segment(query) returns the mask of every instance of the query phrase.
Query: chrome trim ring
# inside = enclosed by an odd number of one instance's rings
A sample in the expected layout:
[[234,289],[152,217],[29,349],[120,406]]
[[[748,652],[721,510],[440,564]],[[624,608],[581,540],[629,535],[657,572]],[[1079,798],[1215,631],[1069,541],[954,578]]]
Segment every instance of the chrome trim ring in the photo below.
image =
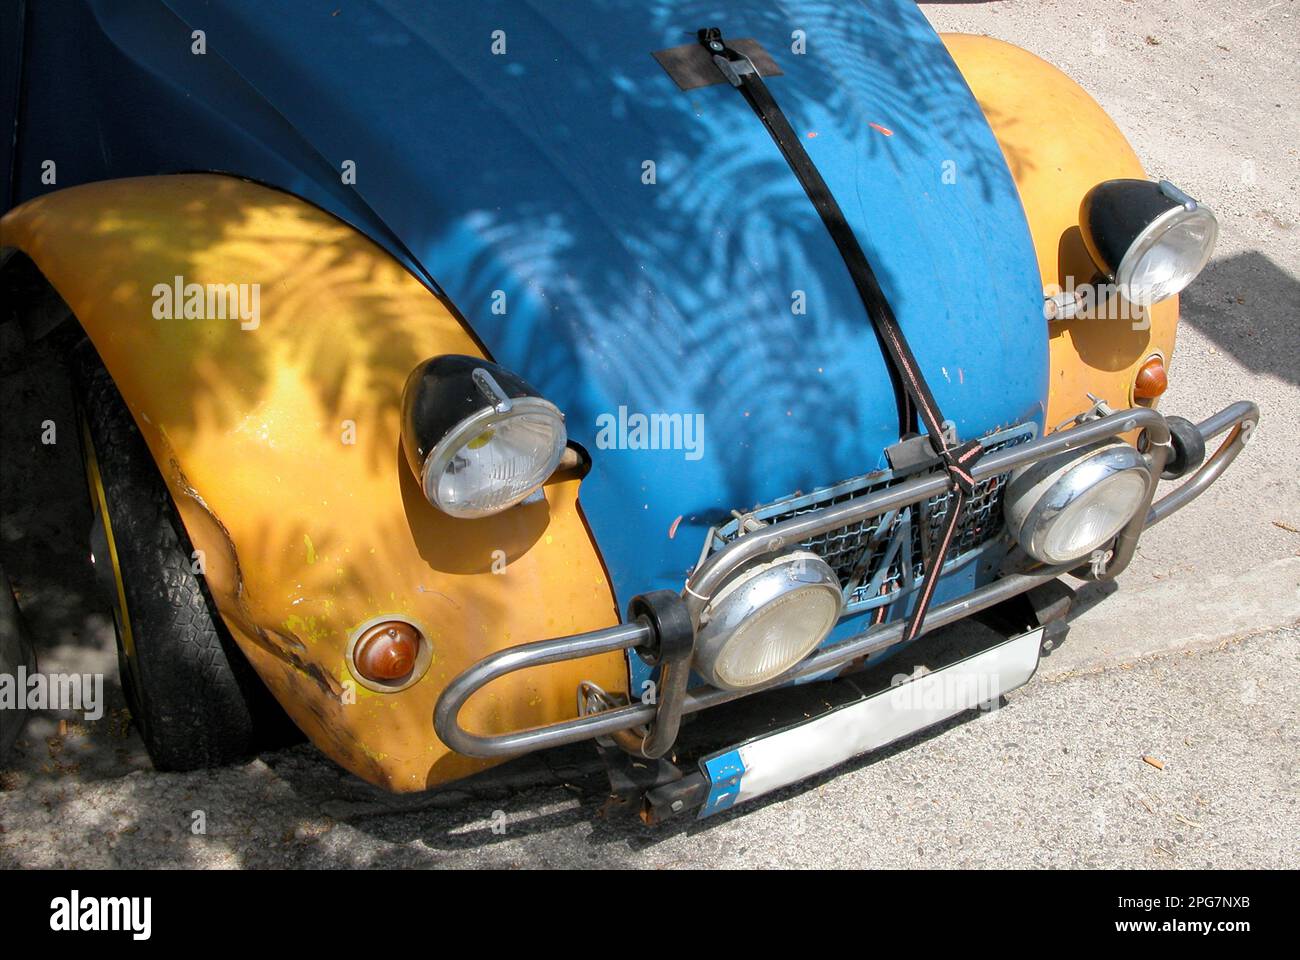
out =
[[[1014,472],[1004,498],[1004,511],[1012,537],[1034,558],[1047,563],[1061,563],[1082,559],[1115,536],[1118,530],[1114,530],[1074,556],[1052,556],[1046,549],[1045,542],[1057,518],[1083,496],[1111,478],[1127,472],[1140,472],[1144,487],[1150,489],[1152,476],[1146,459],[1132,447],[1117,441],[1113,441],[1086,455],[1069,454],[1038,461]],[[1146,506],[1140,501],[1134,505],[1134,515]],[[1131,513],[1119,527],[1125,526],[1132,517]],[[1032,504],[1022,509],[1027,502]]]
[[[1185,206],[1175,206],[1161,214],[1139,233],[1123,256],[1116,270],[1115,281],[1125,299],[1136,306],[1149,307],[1181,292],[1203,270],[1211,255],[1217,240],[1219,229],[1217,218],[1211,209],[1199,203],[1189,208]],[[1194,220],[1208,221],[1210,228],[1209,242],[1202,247],[1200,263],[1190,274],[1182,286],[1158,300],[1145,295],[1135,298],[1134,293],[1142,294],[1143,290],[1133,290],[1133,277],[1138,266],[1147,255],[1162,242],[1166,234],[1178,226]]]
[[[822,558],[807,550],[796,550],[741,572],[721,587],[705,608],[695,646],[695,669],[716,686],[732,689],[747,689],[785,674],[825,639],[844,610],[843,594],[837,575]],[[775,671],[766,671],[750,682],[742,684],[721,675],[720,665],[725,651],[735,642],[736,633],[763,611],[786,602],[796,594],[810,589],[824,591],[834,598],[836,613],[827,629],[809,635],[798,649],[798,655]]]
[[[540,397],[520,397],[508,402],[506,406],[490,406],[478,411],[460,422],[441,439],[425,459],[420,472],[421,488],[430,503],[450,516],[469,519],[493,515],[517,504],[536,492],[554,472],[567,446],[567,433],[563,413],[552,403]],[[528,414],[540,414],[552,418],[558,425],[558,441],[544,467],[539,473],[539,480],[510,501],[485,514],[478,511],[467,512],[461,507],[441,503],[437,496],[437,485],[448,463],[466,444],[495,424]]]

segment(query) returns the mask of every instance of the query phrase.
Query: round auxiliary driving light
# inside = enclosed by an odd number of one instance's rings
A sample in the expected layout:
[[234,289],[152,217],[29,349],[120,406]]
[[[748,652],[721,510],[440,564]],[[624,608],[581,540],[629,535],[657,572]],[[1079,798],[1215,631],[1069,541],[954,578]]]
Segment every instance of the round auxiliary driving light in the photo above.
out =
[[1118,285],[1122,294],[1133,305],[1148,306],[1181,292],[1202,271],[1213,250],[1219,229],[1213,212],[1166,181],[1155,183],[1142,180],[1124,179],[1105,181],[1092,188],[1081,203],[1080,226],[1085,245],[1097,266]]
[[838,620],[844,601],[837,576],[825,561],[809,551],[795,550],[767,562],[748,567],[725,583],[704,607],[696,643],[695,669],[715,686],[726,689],[740,689],[762,684],[790,670],[824,640]]
[[1061,564],[1085,558],[1119,533],[1144,503],[1151,475],[1145,460],[1134,448],[1118,441],[1050,457],[1014,471],[1007,488],[1004,509],[1010,531],[1026,553],[1047,564]]
[[485,359],[456,355],[444,355],[422,362],[408,377],[402,397],[402,440],[406,457],[430,503],[452,516],[468,519],[489,516],[511,507],[534,493],[555,470],[568,443],[562,413],[519,377]]

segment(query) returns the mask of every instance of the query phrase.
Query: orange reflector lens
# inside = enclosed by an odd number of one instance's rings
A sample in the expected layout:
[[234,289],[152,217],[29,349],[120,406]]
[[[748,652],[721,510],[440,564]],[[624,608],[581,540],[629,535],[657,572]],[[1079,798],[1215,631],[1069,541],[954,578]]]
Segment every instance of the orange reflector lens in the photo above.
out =
[[1134,398],[1150,400],[1157,398],[1167,390],[1168,384],[1167,374],[1162,357],[1152,356],[1139,369],[1134,386]]
[[421,643],[420,632],[412,625],[402,621],[386,621],[371,626],[356,642],[353,655],[354,664],[362,677],[371,681],[389,683],[403,680],[414,670]]

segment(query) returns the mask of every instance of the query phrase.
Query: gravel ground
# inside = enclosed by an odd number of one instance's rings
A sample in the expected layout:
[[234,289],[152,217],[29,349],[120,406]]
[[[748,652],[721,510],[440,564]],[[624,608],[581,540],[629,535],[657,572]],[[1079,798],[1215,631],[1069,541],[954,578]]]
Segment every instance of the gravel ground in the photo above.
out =
[[[153,773],[126,716],[116,678],[110,621],[92,586],[84,537],[89,522],[74,444],[39,445],[32,422],[72,423],[67,386],[47,349],[24,347],[11,325],[0,330],[0,445],[23,454],[0,459],[0,553],[38,644],[43,668],[105,673],[110,713],[91,725],[46,714],[33,719],[0,783],[0,866],[743,866],[1297,866],[1297,622],[1300,618],[1300,208],[1300,124],[1293,94],[1300,82],[1298,0],[1044,0],[1007,2],[920,4],[937,28],[994,35],[1033,50],[1080,81],[1120,123],[1153,174],[1168,177],[1215,208],[1223,227],[1215,259],[1183,299],[1183,321],[1164,410],[1198,419],[1241,397],[1256,399],[1264,413],[1259,431],[1228,477],[1191,507],[1149,532],[1120,583],[1083,588],[1068,639],[1001,711],[964,717],[897,747],[708,822],[649,828],[594,819],[601,793],[587,749],[533,757],[440,793],[411,798],[384,796],[342,773],[305,745],[265,755],[242,767],[185,776]],[[203,814],[207,833],[195,834],[196,810]]]

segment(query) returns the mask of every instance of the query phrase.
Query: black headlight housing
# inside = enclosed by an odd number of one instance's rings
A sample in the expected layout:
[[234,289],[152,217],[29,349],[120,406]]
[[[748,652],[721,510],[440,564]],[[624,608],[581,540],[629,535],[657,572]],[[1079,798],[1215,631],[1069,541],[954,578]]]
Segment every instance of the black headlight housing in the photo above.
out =
[[1085,245],[1093,261],[1108,278],[1116,282],[1128,301],[1144,307],[1180,293],[1203,269],[1211,254],[1218,234],[1217,220],[1211,211],[1167,181],[1154,182],[1134,179],[1117,179],[1098,183],[1083,199],[1080,210],[1080,228]]
[[401,431],[404,454],[430,503],[454,517],[475,518],[497,513],[531,496],[557,468],[567,443],[563,414],[525,381],[499,365],[481,358],[449,354],[431,358],[418,365],[409,375],[403,390]]

